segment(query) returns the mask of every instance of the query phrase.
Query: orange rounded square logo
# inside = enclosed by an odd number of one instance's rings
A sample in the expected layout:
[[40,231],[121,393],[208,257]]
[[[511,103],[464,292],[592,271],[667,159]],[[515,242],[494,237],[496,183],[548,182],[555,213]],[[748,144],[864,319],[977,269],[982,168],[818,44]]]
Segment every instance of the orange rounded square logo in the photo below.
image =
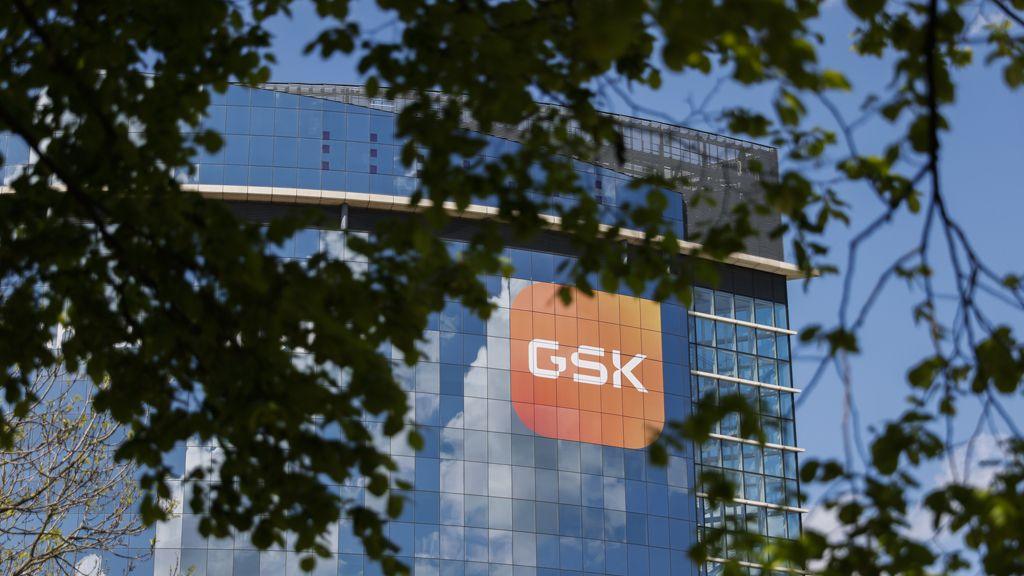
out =
[[535,433],[546,437],[635,449],[648,446],[660,435],[665,422],[660,305],[650,300],[596,291],[591,297],[573,289],[572,301],[566,306],[558,296],[559,284],[535,283],[523,289],[515,296],[510,314],[511,360],[511,401],[520,420]]

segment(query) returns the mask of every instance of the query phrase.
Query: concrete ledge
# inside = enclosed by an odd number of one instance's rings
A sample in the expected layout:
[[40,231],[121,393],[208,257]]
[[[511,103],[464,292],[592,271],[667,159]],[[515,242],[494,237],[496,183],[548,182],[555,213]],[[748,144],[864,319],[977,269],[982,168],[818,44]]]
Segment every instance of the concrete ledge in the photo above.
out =
[[[408,212],[422,211],[433,205],[429,200],[423,200],[417,205],[412,205],[402,196],[354,192],[271,187],[198,184],[182,184],[182,190],[197,192],[205,197],[231,201],[271,202],[276,203],[318,205],[333,205],[348,204],[355,207]],[[795,265],[787,262],[741,253],[734,253],[722,259],[714,259],[724,263],[784,276],[788,280],[803,279],[806,275]],[[474,219],[496,218],[498,212],[496,207],[472,204],[460,212],[454,202],[446,202],[444,209],[455,217]],[[702,244],[679,239],[679,253],[712,259],[702,253]],[[641,231],[620,228],[620,237],[627,241],[638,243],[645,237]],[[551,229],[561,228],[561,218],[549,215],[541,215]],[[12,192],[7,186],[0,186],[0,194]],[[612,226],[601,224],[601,231],[607,231]]]
[[[405,197],[392,195],[341,191],[323,191],[304,189],[249,186],[225,186],[202,184],[184,184],[181,188],[208,196],[228,200],[260,201],[265,202],[318,205],[333,205],[348,204],[354,207],[393,211],[412,212],[422,211],[434,205],[426,198],[416,205],[409,204]],[[783,261],[742,253],[734,253],[722,259],[715,259],[725,263],[784,276],[789,281],[806,277],[796,265]],[[460,211],[454,202],[445,202],[444,209],[453,216],[470,219],[485,219],[497,217],[499,210],[495,207],[473,204]],[[702,253],[702,244],[679,239],[679,252],[712,259]],[[643,231],[620,228],[619,235],[625,240],[636,243],[644,241]],[[559,216],[541,215],[551,229],[557,230],[562,226]],[[599,229],[606,231],[612,227],[603,223]]]

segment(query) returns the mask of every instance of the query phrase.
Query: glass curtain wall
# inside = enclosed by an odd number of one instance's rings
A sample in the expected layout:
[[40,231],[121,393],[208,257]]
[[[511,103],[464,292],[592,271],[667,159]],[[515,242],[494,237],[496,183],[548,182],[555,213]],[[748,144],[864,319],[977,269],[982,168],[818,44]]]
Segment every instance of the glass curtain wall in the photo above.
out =
[[[431,317],[424,344],[425,360],[409,368],[393,353],[396,377],[408,393],[414,419],[425,440],[425,448],[417,453],[403,441],[378,435],[378,446],[388,451],[400,466],[395,476],[412,484],[402,516],[388,525],[388,533],[416,575],[531,575],[610,574],[626,576],[689,575],[698,571],[685,554],[697,537],[692,455],[689,450],[672,452],[668,467],[650,466],[645,449],[631,449],[544,437],[523,424],[512,404],[511,384],[517,364],[511,357],[510,324],[518,292],[534,284],[564,281],[556,272],[564,256],[540,251],[512,249],[505,254],[515,267],[514,276],[484,278],[497,309],[486,322],[453,301]],[[243,535],[227,540],[205,540],[196,533],[197,517],[183,513],[158,534],[155,573],[163,576],[179,566],[207,576],[298,574],[298,556],[286,550],[255,551]],[[682,420],[690,410],[685,311],[678,303],[660,303],[665,417],[668,422]],[[281,258],[305,259],[318,250],[348,261],[354,268],[367,265],[346,244],[343,231],[305,229],[277,251]],[[378,575],[380,567],[364,556],[360,542],[353,537],[347,520],[341,518],[337,527],[336,556],[318,565],[317,574]],[[382,508],[356,481],[337,490],[352,501]],[[186,456],[215,458],[213,446],[189,446]],[[451,249],[457,253],[461,243],[450,242]]]
[[[724,549],[717,551],[718,558],[738,558],[753,564],[757,560],[730,549],[731,533],[744,532],[762,535],[769,540],[800,537],[801,515],[798,476],[798,458],[794,414],[794,394],[791,376],[790,336],[795,333],[789,329],[785,285],[780,279],[762,273],[731,267],[725,270],[721,289],[695,287],[689,315],[691,378],[695,402],[716,402],[722,397],[740,395],[753,407],[765,436],[765,446],[740,436],[740,415],[730,414],[714,427],[713,436],[696,453],[697,482],[703,472],[716,472],[728,479],[736,488],[737,503],[713,506],[698,496],[702,526],[726,530]],[[710,574],[720,573],[721,563],[711,562],[707,568]],[[756,567],[750,566],[750,574],[761,574]]]

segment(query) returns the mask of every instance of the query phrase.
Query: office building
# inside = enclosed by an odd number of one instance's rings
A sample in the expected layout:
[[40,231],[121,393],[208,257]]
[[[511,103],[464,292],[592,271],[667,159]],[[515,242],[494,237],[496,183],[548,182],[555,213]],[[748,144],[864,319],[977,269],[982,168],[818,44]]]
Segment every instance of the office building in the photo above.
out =
[[[497,307],[490,320],[481,320],[453,301],[432,317],[425,339],[426,360],[410,369],[395,356],[394,365],[426,442],[418,453],[397,439],[380,441],[401,467],[396,476],[413,484],[403,513],[387,530],[416,576],[558,576],[592,574],[642,576],[714,574],[731,551],[725,550],[705,566],[695,566],[686,553],[706,527],[756,531],[770,538],[791,538],[800,533],[799,491],[786,280],[799,275],[783,258],[781,241],[767,235],[779,218],[756,216],[753,223],[763,233],[721,266],[721,281],[715,288],[695,286],[690,310],[678,302],[655,303],[643,294],[602,293],[564,305],[554,297],[556,287],[567,283],[561,267],[575,255],[555,230],[506,249],[513,276],[483,278]],[[276,252],[281,258],[304,259],[321,250],[361,267],[367,265],[345,247],[348,236],[370,234],[376,221],[402,211],[418,184],[415,168],[402,165],[394,120],[402,101],[368,99],[357,86],[273,84],[257,89],[233,87],[215,99],[204,125],[225,134],[225,147],[197,159],[198,171],[182,179],[188,190],[231,203],[241,217],[262,223],[299,205],[315,206],[338,225],[302,230]],[[666,214],[680,237],[693,238],[726,207],[759,198],[758,178],[775,174],[776,152],[768,147],[639,118],[618,116],[627,147],[627,165],[601,160],[576,163],[580,178],[611,216],[622,203],[643,201],[627,184],[632,177],[653,172],[687,178],[719,199],[718,206],[687,207],[687,190],[669,192]],[[156,547],[151,558],[133,567],[132,574],[166,574],[174,569],[199,576],[298,574],[298,556],[286,550],[257,551],[242,537],[212,541],[197,534],[198,518],[184,510],[151,532]],[[725,418],[707,445],[671,451],[667,468],[650,465],[645,448],[672,422],[684,420],[700,400],[741,393],[760,411],[768,445],[739,438],[739,418]],[[317,566],[316,574],[370,575],[379,573],[341,518],[332,539],[335,555]],[[699,477],[705,469],[720,470],[740,487],[735,504],[713,507],[704,504]],[[181,470],[216,457],[215,447],[194,445],[174,453]],[[5,138],[8,179],[31,157],[13,138]],[[496,155],[517,145],[512,132],[490,134],[485,154]],[[373,505],[357,481],[337,488],[344,497]],[[445,239],[456,252],[466,239],[471,219]],[[111,560],[106,574],[120,574],[116,560]]]

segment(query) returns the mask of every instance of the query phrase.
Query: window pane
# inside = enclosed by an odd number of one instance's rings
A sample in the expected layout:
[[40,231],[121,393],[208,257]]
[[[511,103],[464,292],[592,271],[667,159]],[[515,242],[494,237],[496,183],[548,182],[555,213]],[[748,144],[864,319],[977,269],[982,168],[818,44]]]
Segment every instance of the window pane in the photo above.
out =
[[788,478],[796,478],[798,472],[797,468],[798,464],[797,460],[797,456],[796,452],[786,451],[783,454],[783,459],[785,470],[784,476]]
[[764,448],[764,473],[770,475],[780,477],[784,476],[783,471],[783,464],[782,451],[776,448]]
[[322,136],[326,135],[326,139],[333,140],[342,140],[346,139],[346,114],[337,112],[324,112],[323,121],[324,123]]
[[754,372],[755,361],[754,357],[744,354],[738,354],[738,377],[749,380],[756,380]]
[[369,141],[369,115],[354,113],[349,113],[347,125],[347,140],[368,143]]
[[716,336],[716,341],[719,348],[735,349],[736,345],[736,326],[733,324],[725,322],[715,322]]
[[274,145],[273,138],[265,136],[253,136],[250,142],[250,149],[249,158],[251,164],[259,166],[271,166],[273,163],[273,147]]
[[363,142],[348,142],[346,145],[346,158],[345,169],[355,172],[364,173],[369,172],[369,145]]
[[229,135],[225,137],[225,162],[229,164],[242,165],[247,164],[248,160],[250,140],[249,136],[241,135]]
[[774,360],[759,358],[758,361],[758,376],[757,380],[762,383],[774,385],[778,384],[777,378],[776,365]]
[[784,360],[790,360],[789,336],[785,334],[777,334],[776,337],[777,357]]
[[762,330],[756,330],[757,344],[757,355],[765,357],[775,357],[775,337],[774,333]]
[[760,409],[762,413],[776,417],[780,416],[780,411],[779,392],[769,389],[760,389]]
[[[701,451],[701,462],[704,464],[714,466],[721,466],[721,442],[716,439],[708,439],[703,445]],[[780,461],[780,469],[781,467],[781,459]]]
[[715,315],[724,317],[733,318],[733,298],[732,294],[725,292],[720,292],[716,291],[714,295],[715,297]]
[[275,127],[274,134],[278,136],[285,136],[294,137],[297,133],[297,110],[289,109],[281,109],[279,108],[275,110]]
[[301,110],[299,118],[299,135],[303,137],[320,139],[322,137],[323,123],[322,112],[318,110]]
[[736,349],[741,352],[748,353],[753,353],[754,349],[754,330],[751,328],[743,326],[736,326]]
[[698,387],[698,401],[706,401],[717,402],[717,394],[718,386],[716,380],[704,377],[700,377],[697,379]]
[[745,444],[743,447],[743,457],[744,463],[743,468],[745,472],[762,473],[762,450],[760,446]]
[[759,324],[770,326],[774,325],[774,307],[771,302],[756,300],[755,303],[755,322]]
[[722,464],[724,468],[738,470],[742,469],[741,462],[741,444],[734,441],[722,441]]
[[725,350],[718,350],[717,354],[718,368],[718,374],[730,376],[736,376],[737,369],[736,366],[736,354],[733,352]]
[[714,349],[701,346],[697,346],[697,369],[704,372],[715,373],[715,353]]
[[699,318],[695,318],[696,336],[696,343],[707,346],[714,346],[714,328],[715,322],[707,319]]
[[783,304],[775,303],[775,325],[784,328],[788,328],[788,322],[786,306]]
[[747,297],[737,295],[735,298],[735,319],[744,321],[751,322],[753,321],[753,300]]
[[713,314],[712,291],[706,288],[694,287],[693,292],[693,301],[692,306],[694,311],[710,314]]
[[250,131],[250,114],[251,112],[249,107],[235,106],[229,106],[227,109],[227,117],[226,132],[229,134],[248,134]]
[[255,135],[267,135],[269,136],[274,134],[274,110],[269,108],[252,107],[250,118],[251,119],[250,126],[251,133]]
[[744,474],[744,497],[749,500],[760,501],[762,500],[762,477],[754,474]]

